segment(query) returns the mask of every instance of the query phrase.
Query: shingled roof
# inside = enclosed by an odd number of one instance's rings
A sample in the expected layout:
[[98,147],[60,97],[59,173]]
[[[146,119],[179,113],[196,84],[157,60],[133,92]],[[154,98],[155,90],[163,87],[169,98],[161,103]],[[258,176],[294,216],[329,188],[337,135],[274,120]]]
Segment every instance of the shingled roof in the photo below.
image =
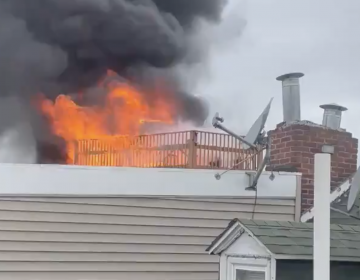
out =
[[332,223],[350,224],[359,225],[360,225],[360,217],[359,213],[360,207],[360,195],[355,202],[353,207],[350,212],[347,212],[347,207],[348,197],[350,189],[345,192],[345,193],[335,200],[330,204],[331,210],[331,219]]
[[[251,234],[260,242],[274,255],[291,256],[297,259],[311,259],[313,255],[313,223],[307,223],[285,222],[244,220],[234,219],[220,236],[217,237],[214,241],[207,249],[210,253],[218,254],[227,248],[222,247],[220,251],[214,247],[221,246],[220,241],[230,230],[234,231],[237,225],[238,234],[231,234],[236,239],[240,237],[245,231]],[[339,225],[331,224],[331,257],[333,260],[352,261],[360,262],[360,226],[348,225]],[[230,241],[225,244],[229,247],[235,240]]]

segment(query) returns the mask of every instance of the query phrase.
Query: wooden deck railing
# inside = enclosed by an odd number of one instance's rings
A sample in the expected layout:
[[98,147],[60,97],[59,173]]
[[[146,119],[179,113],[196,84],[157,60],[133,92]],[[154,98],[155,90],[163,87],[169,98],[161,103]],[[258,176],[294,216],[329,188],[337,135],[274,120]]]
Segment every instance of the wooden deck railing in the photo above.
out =
[[211,169],[226,169],[231,167],[240,162],[234,169],[241,170],[255,170],[263,157],[263,153],[257,154],[252,150],[246,150],[242,148],[242,143],[238,140],[230,135],[218,133],[197,131],[186,131],[179,132],[143,135],[132,137],[125,136],[115,137],[110,140],[102,140],[96,139],[82,140],[75,142],[75,147],[74,164],[79,165],[108,166],[149,167],[184,168]]

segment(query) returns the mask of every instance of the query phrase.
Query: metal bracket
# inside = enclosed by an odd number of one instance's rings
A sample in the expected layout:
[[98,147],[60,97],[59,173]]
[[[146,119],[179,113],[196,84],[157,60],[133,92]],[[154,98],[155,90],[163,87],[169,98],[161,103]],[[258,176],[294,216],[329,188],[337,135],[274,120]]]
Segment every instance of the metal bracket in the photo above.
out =
[[221,124],[222,123],[224,122],[224,118],[220,117],[218,113],[216,113],[212,120],[212,124],[214,127],[219,129],[227,133],[237,139],[243,143],[247,145],[251,148],[256,150],[259,148],[253,143],[251,143],[246,140],[242,137],[238,135]]
[[254,191],[256,191],[256,185],[253,183],[257,183],[255,181],[255,177],[257,172],[246,172],[245,174],[247,175],[249,179],[249,183],[248,187],[245,188],[245,190]]

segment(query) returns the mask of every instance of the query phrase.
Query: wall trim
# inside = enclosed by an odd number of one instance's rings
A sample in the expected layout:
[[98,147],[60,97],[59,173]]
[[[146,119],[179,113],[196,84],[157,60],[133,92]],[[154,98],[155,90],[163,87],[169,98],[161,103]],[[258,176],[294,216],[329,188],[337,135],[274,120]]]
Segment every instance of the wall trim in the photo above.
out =
[[[85,166],[63,165],[15,164],[0,164],[0,176],[2,180],[0,187],[0,195],[5,196],[27,195],[62,196],[73,195],[92,196],[178,196],[250,198],[255,197],[255,191],[244,190],[249,186],[249,178],[245,171],[230,171],[219,180],[216,180],[214,176],[218,171],[214,170],[186,169],[154,168],[97,167]],[[258,188],[258,198],[283,198],[296,199],[296,182],[298,174],[282,172],[276,175],[276,179],[272,181],[268,178],[272,172],[264,172],[259,179]]]

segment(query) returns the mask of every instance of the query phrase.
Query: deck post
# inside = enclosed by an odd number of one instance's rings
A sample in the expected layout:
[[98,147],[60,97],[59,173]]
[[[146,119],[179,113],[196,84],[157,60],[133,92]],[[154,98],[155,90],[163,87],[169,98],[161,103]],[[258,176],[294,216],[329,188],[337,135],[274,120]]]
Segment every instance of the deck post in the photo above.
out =
[[331,154],[319,153],[321,154],[315,154],[314,169],[314,218],[313,259],[313,280],[330,280],[330,195],[331,173]]
[[196,158],[197,154],[196,147],[196,141],[197,135],[196,131],[190,131],[190,138],[188,142],[188,168],[196,168],[197,162]]
[[74,140],[72,144],[73,144],[74,147],[73,152],[74,150],[73,159],[73,163],[71,163],[75,165],[79,165],[82,163],[79,163],[79,146],[80,142],[78,140]]

